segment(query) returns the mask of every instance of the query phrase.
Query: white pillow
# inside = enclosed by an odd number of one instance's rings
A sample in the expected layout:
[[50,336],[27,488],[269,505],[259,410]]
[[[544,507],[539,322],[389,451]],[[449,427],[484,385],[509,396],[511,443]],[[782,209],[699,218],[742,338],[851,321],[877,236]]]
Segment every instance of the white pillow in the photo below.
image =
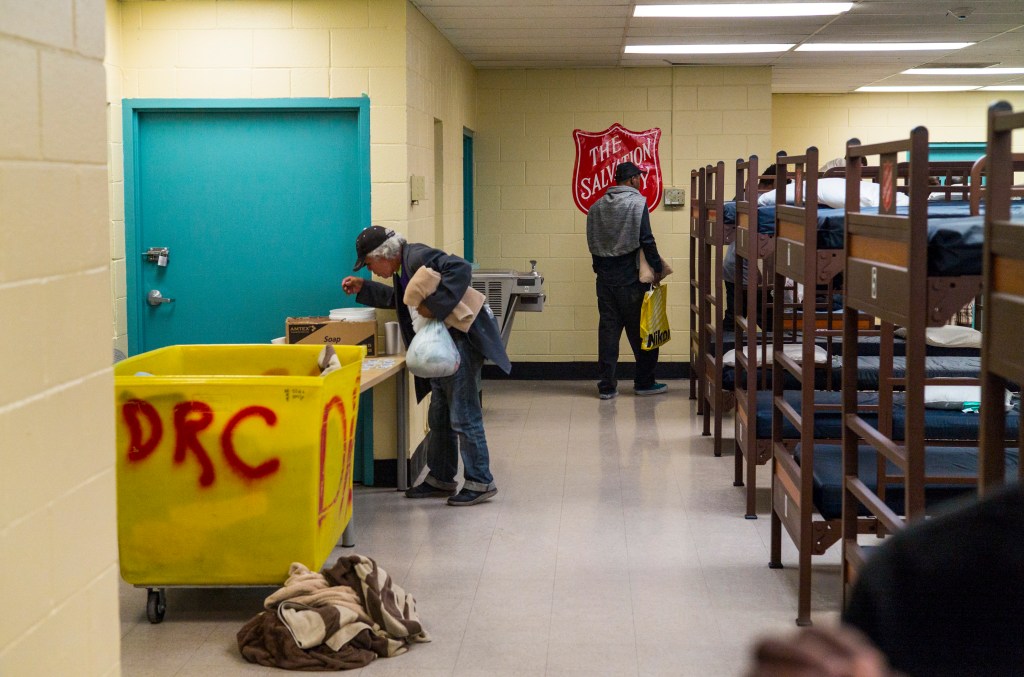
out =
[[[827,205],[833,208],[843,208],[845,205],[846,193],[846,182],[845,178],[823,178],[818,180],[818,203]],[[864,185],[862,185],[862,201]]]
[[[846,189],[846,178],[820,178],[818,182],[818,203],[834,208],[840,209],[845,207]],[[867,182],[862,182],[860,200],[860,207],[879,207],[879,184]],[[776,204],[776,192],[773,190],[761,195],[758,199],[758,206],[772,206]],[[788,184],[786,192],[786,198],[787,204],[792,204],[795,200],[795,184]],[[902,193],[896,192],[896,205],[901,206],[909,205],[909,197]]]
[[[864,182],[861,187],[860,204],[861,208],[868,207],[878,207],[879,203],[880,185],[876,183],[870,183]],[[897,191],[896,196],[896,206],[908,206],[910,202],[909,198],[906,194]]]
[[[972,385],[968,386],[938,386],[926,385],[924,395],[926,408],[961,410],[965,402],[981,402],[981,387]],[[1005,406],[1007,411],[1011,409],[1012,403],[1012,395],[1010,391],[1005,392]]]
[[[784,353],[798,364],[802,363],[802,344],[785,344],[783,347]],[[825,364],[827,361],[827,352],[821,347],[816,345],[814,352],[814,360],[816,364]],[[735,366],[735,350],[730,350],[723,355],[723,364],[726,366]],[[767,346],[767,358],[765,364],[773,364],[773,346]],[[760,360],[761,354],[760,346],[757,351],[757,359]]]
[[[952,325],[947,325],[939,327],[926,328],[926,344],[938,347],[954,347],[981,348],[982,333],[974,328]],[[906,328],[900,327],[895,330],[894,335],[905,339],[907,334]]]

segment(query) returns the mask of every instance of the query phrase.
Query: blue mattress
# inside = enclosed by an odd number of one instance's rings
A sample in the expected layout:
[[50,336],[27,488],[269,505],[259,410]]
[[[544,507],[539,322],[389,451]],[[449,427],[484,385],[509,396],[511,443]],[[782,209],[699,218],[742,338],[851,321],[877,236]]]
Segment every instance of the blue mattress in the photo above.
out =
[[[928,236],[929,246],[928,275],[944,276],[981,275],[984,221],[983,216],[971,216],[968,201],[929,203]],[[824,249],[838,249],[844,246],[845,209],[839,209],[818,207],[818,247]],[[758,207],[758,233],[775,234],[775,207]],[[735,223],[735,202],[727,202],[724,206],[725,223]],[[1016,200],[1011,208],[1011,217],[1024,217],[1024,203]],[[877,213],[877,208],[863,208],[860,213],[868,214]],[[896,213],[906,215],[908,207],[898,207]]]
[[[949,356],[976,357],[980,356],[980,350],[976,348],[932,346],[928,345],[925,353],[930,356]],[[878,357],[880,350],[880,336],[864,336],[859,338],[858,357]],[[893,344],[894,356],[905,356],[906,346],[906,340],[896,337]],[[832,340],[833,354],[840,357],[843,353],[842,336],[833,336]],[[725,338],[723,345],[726,352],[734,348],[734,332],[725,332]],[[822,348],[826,347],[827,341],[825,337],[816,338],[816,344]],[[716,355],[713,341],[710,347],[710,354]],[[789,339],[788,332],[785,338]]]
[[[814,506],[825,519],[837,519],[841,516],[842,504],[842,448],[838,445],[814,445],[813,494]],[[974,447],[926,447],[925,458],[925,475],[976,478],[978,474],[978,449]],[[976,493],[976,486],[934,482],[926,484],[925,491],[926,504],[930,508],[938,503]],[[873,491],[877,491],[877,458],[875,449],[860,447],[858,477]],[[904,493],[902,484],[890,483],[886,487],[886,505],[898,514],[902,514],[904,506]],[[1016,450],[1007,449],[1006,475],[1008,483],[1016,480],[1018,455]],[[891,475],[899,474],[898,467],[887,461],[887,472]],[[799,463],[800,451],[799,444],[794,452]],[[869,513],[862,506],[860,515],[865,516]]]
[[[980,438],[980,416],[953,410],[925,409],[925,439],[960,440],[974,442]],[[830,440],[839,440],[842,433],[840,409],[815,413],[813,430],[815,439]],[[757,395],[756,429],[758,438],[767,439],[771,437],[772,397],[771,391],[759,391]],[[894,400],[893,430],[895,439],[902,441],[905,427],[905,409],[902,403],[902,394],[896,393]],[[1015,410],[1006,413],[1007,438],[1017,439],[1019,424],[1019,413]],[[815,392],[815,401],[824,404],[841,404],[841,392],[828,391]],[[800,432],[783,416],[783,438],[788,439],[797,439]],[[784,395],[785,400],[799,412],[801,397],[800,391],[786,391]],[[864,404],[878,404],[878,394],[870,392],[858,393],[858,402]],[[877,415],[873,412],[864,412],[860,416],[873,426],[877,423]]]
[[[980,357],[945,356],[926,356],[925,361],[925,371],[927,377],[936,378],[976,378],[980,374],[981,362]],[[876,356],[858,356],[858,390],[877,390],[879,385],[879,370],[880,358]],[[905,376],[906,357],[902,356],[893,357],[893,375],[898,378]]]
[[[774,234],[775,230],[775,210],[773,205],[769,207],[758,207],[758,232],[764,234]],[[723,213],[724,224],[736,224],[736,205],[734,201],[724,202]]]
[[[975,348],[935,346],[926,345],[926,354],[930,356],[951,356],[974,357],[980,356],[980,349]],[[858,339],[858,353],[860,357],[869,356],[877,357],[879,355],[881,336],[863,336]],[[895,356],[905,356],[906,350],[906,341],[895,336],[893,347]],[[834,336],[832,340],[833,354],[841,356],[843,352],[842,336]],[[824,348],[827,342],[824,337],[815,342]]]
[[[925,360],[925,368],[926,376],[932,378],[974,378],[980,374],[980,357],[946,356],[928,356]],[[858,390],[877,391],[879,387],[879,372],[880,358],[875,356],[858,355]],[[823,367],[815,370],[815,390],[829,390],[826,370]],[[902,356],[893,357],[893,376],[899,378],[905,375],[906,358]],[[838,390],[841,386],[841,361],[833,358],[832,388]],[[723,389],[734,389],[735,368],[727,367],[723,371]],[[799,389],[801,384],[787,371],[784,383],[784,389]],[[773,376],[769,375],[768,381],[769,385]]]

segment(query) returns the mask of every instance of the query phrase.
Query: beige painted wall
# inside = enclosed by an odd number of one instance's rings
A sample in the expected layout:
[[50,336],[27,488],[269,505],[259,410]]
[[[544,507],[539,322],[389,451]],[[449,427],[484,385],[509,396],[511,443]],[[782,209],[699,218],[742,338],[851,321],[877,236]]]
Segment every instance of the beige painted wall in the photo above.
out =
[[[602,131],[616,121],[635,131],[661,127],[660,155],[665,185],[689,188],[690,169],[723,160],[728,165],[740,157],[769,153],[771,129],[771,74],[768,68],[675,67],[671,68],[482,71],[478,74],[479,132],[477,139],[477,258],[483,267],[529,269],[529,258],[545,276],[548,299],[544,312],[517,314],[508,352],[514,361],[553,362],[596,360],[598,318],[592,269],[585,236],[586,216],[572,204],[571,181],[575,152],[572,130]],[[669,313],[674,339],[661,351],[662,361],[688,361],[688,259],[688,211],[661,206],[652,215],[652,225],[661,254],[668,258],[676,273],[669,280]],[[623,336],[620,360],[633,360]],[[733,176],[728,171],[726,195],[732,195]]]
[[[462,175],[463,171],[463,156],[462,141],[464,128],[472,130],[476,125],[476,100],[477,72],[418,10],[410,6],[407,24],[407,91],[409,173],[427,177],[426,193],[428,200],[409,207],[408,237],[413,241],[430,242],[447,251],[464,254]],[[435,120],[440,121],[443,135],[441,158],[443,165],[443,224],[435,224],[435,189],[438,179],[434,171],[435,161],[434,128]],[[439,241],[435,233],[443,233]]]
[[406,1],[398,0],[235,0],[226,3],[211,0],[108,0],[108,22],[114,39],[107,62],[112,192],[111,214],[115,284],[115,343],[122,351],[127,349],[124,255],[123,150],[121,144],[122,98],[244,98],[355,97],[369,95],[371,102],[371,216],[374,222],[404,229],[408,221],[406,71]]
[[102,0],[52,0],[46,3],[5,3],[0,15],[0,212],[0,347],[4,376],[0,396],[0,596],[7,611],[0,618],[0,674],[10,677],[45,675],[119,675],[119,629],[115,499],[110,285],[107,210],[107,153],[104,114],[104,6]]
[[920,125],[927,126],[932,142],[986,141],[987,108],[994,101],[1007,99],[1017,110],[1024,106],[1024,92],[959,92],[955,93],[859,93],[840,95],[777,94],[772,96],[772,155],[781,150],[794,154],[803,153],[808,146],[817,145],[822,162],[845,155],[845,144],[851,138],[857,138],[863,143],[874,143],[907,138],[911,129]]
[[[357,97],[366,94],[370,97],[371,215],[373,223],[394,227],[412,239],[462,253],[462,129],[475,125],[475,70],[407,0],[143,0],[108,0],[108,20],[114,40],[107,60],[111,163],[111,225],[115,346],[127,350],[121,102],[122,98],[222,98]],[[434,119],[440,120],[444,129],[442,227],[435,228],[434,169]],[[394,422],[391,407],[379,406],[375,416],[375,439],[379,457],[394,457]],[[409,174],[426,176],[428,199],[412,206],[409,191]],[[410,443],[417,444],[425,422],[425,410],[413,407]],[[394,395],[392,383],[375,390],[380,402],[391,402]],[[394,312],[378,312],[379,325],[394,318]]]

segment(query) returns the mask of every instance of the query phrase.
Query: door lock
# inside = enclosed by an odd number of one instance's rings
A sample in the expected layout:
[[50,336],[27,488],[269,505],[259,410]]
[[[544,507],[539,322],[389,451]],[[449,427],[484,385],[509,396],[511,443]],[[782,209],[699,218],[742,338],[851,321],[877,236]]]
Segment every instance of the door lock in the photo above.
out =
[[146,262],[151,263],[155,263],[160,267],[167,267],[169,260],[169,247],[151,247],[141,255],[145,257]]
[[152,288],[147,295],[147,303],[151,306],[158,306],[162,304],[173,303],[176,299],[163,297],[161,291]]

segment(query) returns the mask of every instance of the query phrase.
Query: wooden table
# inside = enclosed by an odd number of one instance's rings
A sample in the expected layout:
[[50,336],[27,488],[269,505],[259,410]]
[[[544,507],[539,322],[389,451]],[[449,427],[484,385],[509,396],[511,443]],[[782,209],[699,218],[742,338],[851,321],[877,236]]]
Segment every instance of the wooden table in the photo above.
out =
[[[396,454],[397,470],[397,489],[404,492],[408,487],[408,470],[407,455],[409,435],[408,428],[408,404],[406,367],[404,355],[395,355],[364,358],[361,378],[360,393],[364,393],[392,377],[396,377],[396,410],[397,444]],[[353,508],[353,513],[343,533],[341,543],[345,547],[355,546],[354,531],[354,522],[355,514]],[[373,421],[366,421],[371,426]]]
[[364,358],[360,391],[364,393],[397,374],[396,385],[396,392],[397,460],[397,487],[400,492],[408,488],[406,455],[408,447],[408,409],[406,368],[404,355]]

